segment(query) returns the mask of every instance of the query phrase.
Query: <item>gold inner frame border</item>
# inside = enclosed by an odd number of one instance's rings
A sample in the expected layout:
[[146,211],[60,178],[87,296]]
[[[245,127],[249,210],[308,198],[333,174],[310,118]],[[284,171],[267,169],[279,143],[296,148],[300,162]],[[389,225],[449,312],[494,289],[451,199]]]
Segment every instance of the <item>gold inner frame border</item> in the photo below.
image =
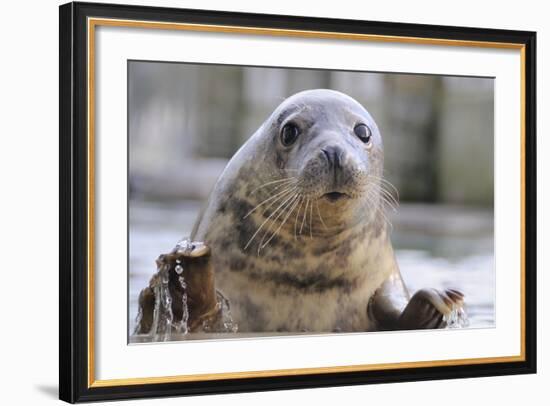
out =
[[[256,378],[369,371],[408,368],[418,368],[500,363],[525,361],[525,220],[525,125],[525,44],[514,43],[464,40],[350,33],[221,25],[179,23],[101,18],[87,18],[87,40],[88,124],[88,189],[88,263],[87,276],[88,298],[88,388],[154,384],[232,379]],[[348,40],[441,46],[453,46],[520,50],[520,68],[521,98],[520,102],[521,172],[521,226],[520,313],[520,325],[521,343],[520,354],[511,356],[422,361],[394,363],[353,365],[307,368],[267,370],[184,375],[96,380],[95,376],[94,307],[94,237],[95,211],[94,202],[95,180],[95,53],[95,29],[98,26],[124,27],[203,32],[232,33],[236,34]]]

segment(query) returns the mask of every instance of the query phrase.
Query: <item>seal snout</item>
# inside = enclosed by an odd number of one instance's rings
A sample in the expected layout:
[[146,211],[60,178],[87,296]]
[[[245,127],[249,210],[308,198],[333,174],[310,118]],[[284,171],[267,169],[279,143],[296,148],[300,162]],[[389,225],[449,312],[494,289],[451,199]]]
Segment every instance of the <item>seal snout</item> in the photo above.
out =
[[345,198],[350,197],[341,190],[345,186],[348,176],[346,166],[346,152],[340,145],[326,145],[321,148],[322,155],[326,161],[326,167],[329,177],[327,180],[326,191],[322,196],[331,202],[335,202]]
[[338,146],[333,145],[329,146],[324,146],[321,150],[326,158],[328,163],[329,167],[334,170],[340,170],[342,167],[344,155],[344,150]]

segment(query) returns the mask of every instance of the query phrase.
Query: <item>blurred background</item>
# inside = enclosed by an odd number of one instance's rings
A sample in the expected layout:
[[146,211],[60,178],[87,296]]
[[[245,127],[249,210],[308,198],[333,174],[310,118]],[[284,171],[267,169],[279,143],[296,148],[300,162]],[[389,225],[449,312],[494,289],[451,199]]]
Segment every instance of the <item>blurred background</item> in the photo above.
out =
[[385,177],[399,189],[400,207],[396,213],[390,213],[393,226],[392,239],[403,276],[411,292],[423,287],[456,287],[465,293],[470,327],[494,326],[493,170],[494,108],[493,104],[494,88],[492,78],[484,78],[230,66],[138,61],[130,61],[128,69],[129,177],[129,299],[130,303],[129,332],[133,331],[137,309],[137,296],[155,270],[155,260],[159,254],[169,251],[179,239],[189,234],[202,204],[231,156],[286,97],[302,90],[317,88],[328,88],[344,92],[359,101],[373,116],[382,134],[385,151]]

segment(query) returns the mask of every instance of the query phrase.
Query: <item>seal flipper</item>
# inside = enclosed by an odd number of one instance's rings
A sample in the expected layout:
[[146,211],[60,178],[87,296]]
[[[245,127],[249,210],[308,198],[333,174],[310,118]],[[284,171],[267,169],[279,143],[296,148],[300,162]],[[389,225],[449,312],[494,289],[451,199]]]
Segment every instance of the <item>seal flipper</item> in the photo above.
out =
[[376,330],[398,330],[431,329],[443,328],[447,326],[446,317],[454,310],[463,306],[464,295],[460,291],[453,289],[447,289],[442,292],[435,289],[422,289],[418,291],[410,298],[399,272],[397,269],[376,291],[369,301],[368,310],[369,319],[374,322]]
[[459,291],[452,289],[448,289],[442,292],[435,289],[421,289],[413,296],[400,316],[398,324],[400,329],[430,329],[443,328],[447,326],[447,322],[445,318],[454,310],[461,307],[463,304],[464,295]]
[[400,317],[410,298],[409,294],[400,274],[399,270],[395,270],[383,283],[375,292],[370,299],[367,310],[368,316],[370,320],[374,325],[370,330],[394,330],[399,329]]
[[139,311],[138,323],[136,327],[135,334],[146,334],[150,332],[153,324],[154,314],[155,301],[155,297],[153,289],[149,286],[141,290],[138,301]]
[[190,242],[184,239],[185,245],[181,241],[170,253],[160,255],[156,262],[158,271],[153,276],[149,282],[149,286],[142,290],[139,297],[139,318],[135,333],[139,334],[156,333],[151,331],[153,327],[156,302],[155,289],[160,285],[161,281],[167,277],[167,286],[170,298],[171,321],[172,326],[181,325],[185,328],[181,332],[196,331],[206,321],[218,318],[219,308],[217,294],[214,283],[214,274],[211,264],[209,247],[200,242]]

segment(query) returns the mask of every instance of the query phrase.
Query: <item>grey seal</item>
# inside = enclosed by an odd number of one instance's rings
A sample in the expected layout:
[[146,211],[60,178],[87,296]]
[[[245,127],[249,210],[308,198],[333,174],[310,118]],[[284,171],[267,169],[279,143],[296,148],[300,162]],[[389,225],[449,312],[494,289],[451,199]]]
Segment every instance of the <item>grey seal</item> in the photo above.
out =
[[403,282],[393,251],[385,208],[397,204],[390,185],[383,177],[384,152],[381,134],[374,120],[364,107],[347,95],[333,90],[318,89],[300,92],[286,99],[234,155],[219,178],[189,238],[208,247],[207,261],[200,262],[198,254],[191,261],[196,272],[215,273],[207,285],[186,286],[201,293],[195,297],[213,297],[216,288],[228,299],[234,319],[240,332],[349,332],[400,329],[439,328],[446,326],[446,315],[463,304],[463,294],[456,290],[423,289],[410,296]]

